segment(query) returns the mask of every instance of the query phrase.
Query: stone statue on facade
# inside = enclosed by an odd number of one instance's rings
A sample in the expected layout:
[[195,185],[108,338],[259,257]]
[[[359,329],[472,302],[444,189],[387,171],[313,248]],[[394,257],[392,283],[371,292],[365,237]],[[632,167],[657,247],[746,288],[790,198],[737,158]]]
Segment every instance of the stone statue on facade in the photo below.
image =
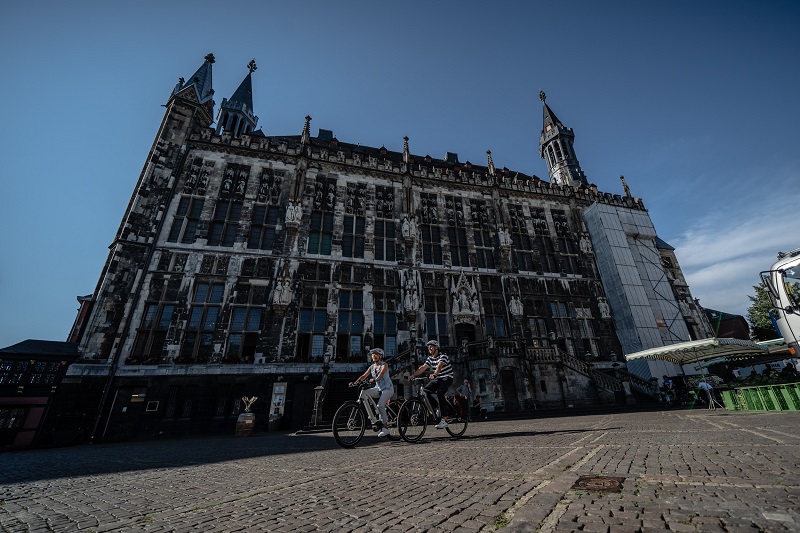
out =
[[474,282],[470,283],[462,271],[457,283],[452,284],[452,311],[455,323],[467,323],[476,324],[480,315],[480,305],[478,299],[477,290],[475,289]]
[[285,279],[277,281],[273,293],[273,309],[277,316],[283,316],[286,309],[293,299],[293,292],[290,280]]
[[501,247],[511,247],[512,241],[509,230],[503,226],[501,226],[498,231],[498,235]]
[[581,251],[585,254],[589,254],[593,253],[591,243],[587,235],[583,234],[580,239],[580,244],[579,244]]
[[509,304],[510,310],[515,319],[521,319],[524,313],[524,307],[521,301],[517,296],[513,296]]
[[610,309],[605,298],[598,298],[598,307],[600,312],[601,318],[606,319],[611,318]]

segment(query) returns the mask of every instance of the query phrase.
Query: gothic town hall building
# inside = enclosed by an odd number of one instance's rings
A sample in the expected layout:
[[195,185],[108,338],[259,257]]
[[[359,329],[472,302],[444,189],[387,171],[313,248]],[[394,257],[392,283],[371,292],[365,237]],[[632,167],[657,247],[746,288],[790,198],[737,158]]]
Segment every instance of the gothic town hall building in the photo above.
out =
[[412,150],[406,137],[401,151],[352,144],[324,129],[312,136],[309,116],[299,134],[266,135],[259,127],[253,104],[254,61],[234,94],[214,109],[211,54],[194,74],[175,86],[93,294],[79,299],[81,307],[69,339],[79,344],[81,357],[65,377],[61,414],[102,410],[84,423],[87,431],[100,438],[120,438],[188,429],[224,429],[235,422],[244,396],[259,396],[252,408],[264,429],[268,419],[288,429],[308,425],[315,405],[323,422],[347,395],[346,384],[366,368],[369,347],[385,348],[399,395],[408,393],[408,370],[422,359],[426,340],[437,339],[454,364],[457,383],[466,378],[489,411],[512,411],[636,401],[654,385],[647,380],[671,369],[625,366],[623,354],[711,335],[705,316],[692,297],[671,248],[659,238],[642,200],[632,196],[623,178],[624,196],[600,191],[583,173],[573,146],[574,132],[559,120],[542,95],[543,119],[539,150],[549,169],[548,180],[494,165],[490,151],[483,162],[461,161],[455,152],[439,158]]

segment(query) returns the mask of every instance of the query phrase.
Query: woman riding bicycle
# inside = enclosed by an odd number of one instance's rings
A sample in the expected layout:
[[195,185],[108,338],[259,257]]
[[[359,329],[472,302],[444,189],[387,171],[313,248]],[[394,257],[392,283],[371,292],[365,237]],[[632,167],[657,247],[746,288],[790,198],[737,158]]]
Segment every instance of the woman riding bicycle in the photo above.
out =
[[[367,394],[374,398],[378,399],[377,404],[383,426],[377,437],[389,436],[390,432],[388,428],[388,417],[386,409],[386,405],[388,401],[394,394],[394,388],[388,371],[388,367],[387,363],[383,361],[384,351],[379,348],[373,348],[370,352],[373,362],[363,374],[359,377],[357,381],[361,381],[366,380],[368,376],[371,376],[369,383],[375,383],[374,387],[362,390],[361,394]],[[352,386],[353,382],[348,385]]]
[[409,378],[412,380],[422,373],[429,369],[433,370],[429,377],[431,381],[424,386],[424,389],[429,398],[434,409],[438,406],[436,421],[436,429],[444,429],[448,424],[442,417],[443,406],[448,405],[445,401],[445,396],[454,379],[453,374],[453,370],[447,355],[439,352],[439,342],[435,340],[430,340],[427,344],[429,355],[425,363],[418,368]]

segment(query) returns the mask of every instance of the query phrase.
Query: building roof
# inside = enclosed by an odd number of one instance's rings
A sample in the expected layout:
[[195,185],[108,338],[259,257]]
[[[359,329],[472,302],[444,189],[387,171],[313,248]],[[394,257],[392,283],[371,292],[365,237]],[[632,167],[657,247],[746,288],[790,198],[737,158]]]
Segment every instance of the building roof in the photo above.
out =
[[252,94],[252,72],[249,72],[231,97],[229,101],[243,103],[249,111],[253,109]]
[[729,338],[708,338],[703,340],[690,341],[661,347],[653,348],[630,354],[625,355],[627,361],[639,359],[651,359],[668,361],[680,365],[721,357],[749,357],[768,354],[767,349],[752,341]]
[[195,73],[185,81],[181,79],[182,82],[174,89],[173,95],[193,85],[200,103],[205,103],[212,99],[214,92],[212,86],[212,65],[215,60],[213,54],[209,54],[205,56],[205,61]]
[[674,251],[676,249],[670,245],[657,236],[655,238],[655,245],[657,249],[661,249],[670,250]]
[[19,343],[0,349],[0,353],[22,355],[41,355],[66,356],[78,357],[79,353],[77,343],[58,341],[52,341],[29,339]]
[[[325,148],[331,151],[341,151],[345,152],[346,157],[353,153],[360,154],[400,164],[404,163],[403,151],[390,151],[384,146],[377,148],[339,141],[331,130],[319,129],[318,136],[310,139],[312,146]],[[490,174],[487,159],[487,165],[478,165],[469,161],[461,163],[458,159],[458,155],[453,152],[446,152],[444,158],[435,158],[427,155],[410,154],[410,163],[421,166],[425,166],[431,169],[435,167],[451,170],[473,170],[486,175]],[[538,180],[543,181],[534,174],[525,174],[521,172],[511,171],[507,167],[494,169],[494,174],[502,179]],[[266,136],[271,139],[282,139],[296,141],[300,140],[300,136]]]
[[548,125],[554,126],[564,127],[560,120],[556,116],[549,106],[544,102],[543,109],[543,124],[542,131],[545,131]]
[[732,314],[708,308],[705,308],[706,315],[708,316],[709,320],[715,321],[744,318],[742,315]]

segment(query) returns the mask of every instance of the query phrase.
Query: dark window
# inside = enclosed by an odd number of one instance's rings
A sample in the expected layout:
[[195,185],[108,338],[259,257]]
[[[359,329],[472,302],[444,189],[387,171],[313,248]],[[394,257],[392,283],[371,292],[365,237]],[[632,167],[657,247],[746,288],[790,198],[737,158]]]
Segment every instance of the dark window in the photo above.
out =
[[300,362],[306,362],[312,360],[321,360],[325,351],[325,336],[327,320],[327,311],[328,291],[324,288],[308,288],[303,291],[301,307],[299,314],[297,355]]
[[450,227],[448,230],[448,234],[450,242],[451,260],[453,266],[458,266],[469,267],[470,265],[467,243],[466,230],[462,228],[456,228]]
[[478,268],[495,269],[493,246],[490,234],[487,230],[475,229],[474,232],[474,236],[476,251],[477,264]]
[[253,209],[247,247],[249,248],[267,250],[273,250],[275,243],[276,225],[277,227],[279,211],[277,207],[260,204],[256,204]]
[[377,219],[375,222],[375,240],[375,259],[385,261],[396,261],[395,246],[395,225],[394,221]]
[[342,256],[350,258],[364,258],[364,250],[365,218],[360,216],[348,216],[344,216],[344,226],[342,238]]
[[212,340],[219,316],[223,299],[224,285],[202,282],[195,285],[195,293],[190,310],[181,350],[180,361],[185,362],[195,361],[201,363],[205,363],[209,361],[213,354]]
[[345,358],[350,361],[362,361],[362,340],[364,320],[363,311],[363,294],[361,290],[353,290],[341,289],[339,295],[339,301],[337,335],[337,358],[341,359]]
[[442,346],[449,345],[449,339],[447,325],[448,310],[446,308],[446,293],[443,291],[426,291],[425,300],[426,332],[429,340],[438,340]]
[[167,239],[170,242],[179,242],[189,244],[193,243],[195,240],[197,228],[204,204],[204,199],[187,196],[182,196],[175,214],[171,230]]
[[486,331],[487,335],[492,335],[496,337],[503,337],[508,336],[505,317],[507,309],[504,299],[499,294],[489,294],[483,293],[482,300],[485,316]]
[[373,292],[374,311],[374,338],[375,346],[383,348],[386,356],[393,356],[397,354],[396,335],[397,331],[396,314],[396,294],[392,292]]
[[439,226],[435,226],[428,224],[422,224],[421,229],[423,252],[423,263],[441,265],[443,265],[441,239],[441,230]]
[[218,200],[208,236],[208,244],[212,246],[221,246],[230,247],[234,244],[241,214],[242,203],[237,201],[222,200]]
[[327,213],[315,210],[311,215],[308,239],[307,252],[311,254],[330,255],[332,247],[333,225],[333,213]]

